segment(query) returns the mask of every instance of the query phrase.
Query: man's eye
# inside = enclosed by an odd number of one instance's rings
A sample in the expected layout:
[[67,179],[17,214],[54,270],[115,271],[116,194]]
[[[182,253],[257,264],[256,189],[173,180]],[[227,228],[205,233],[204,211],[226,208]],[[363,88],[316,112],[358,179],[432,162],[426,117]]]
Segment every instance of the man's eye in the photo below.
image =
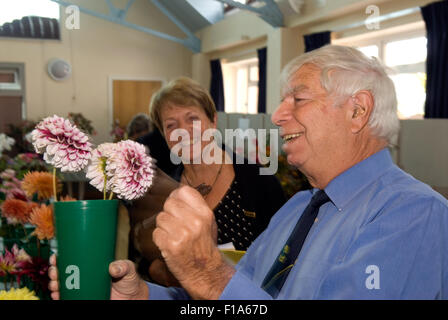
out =
[[306,99],[301,98],[297,97],[294,97],[294,101],[295,103],[299,103],[308,100]]

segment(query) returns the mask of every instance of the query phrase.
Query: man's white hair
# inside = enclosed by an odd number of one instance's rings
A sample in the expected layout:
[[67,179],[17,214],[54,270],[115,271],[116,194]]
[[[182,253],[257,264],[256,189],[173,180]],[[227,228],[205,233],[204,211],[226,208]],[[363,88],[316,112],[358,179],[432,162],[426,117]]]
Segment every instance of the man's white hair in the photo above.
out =
[[349,47],[333,45],[328,45],[304,54],[294,59],[286,65],[281,74],[281,83],[284,90],[288,89],[288,84],[298,70],[305,64],[311,64],[321,69],[321,86],[330,94],[340,98],[349,97],[354,95],[361,90],[366,90],[370,91],[374,99],[374,107],[369,120],[369,126],[373,135],[386,140],[391,145],[396,144],[400,125],[397,113],[397,102],[394,84],[386,72],[386,68],[375,57],[369,58],[357,49]]

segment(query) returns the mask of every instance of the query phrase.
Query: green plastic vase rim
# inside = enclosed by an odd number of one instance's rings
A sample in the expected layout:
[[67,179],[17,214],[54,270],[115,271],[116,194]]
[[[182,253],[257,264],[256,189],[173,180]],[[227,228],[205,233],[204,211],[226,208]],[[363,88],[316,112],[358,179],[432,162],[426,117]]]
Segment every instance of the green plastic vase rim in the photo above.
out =
[[53,202],[53,205],[60,207],[60,206],[67,207],[84,207],[82,208],[89,207],[103,207],[107,206],[114,207],[118,205],[118,201],[117,199],[107,200],[99,199],[96,199],[92,200],[87,200],[65,201],[61,201]]

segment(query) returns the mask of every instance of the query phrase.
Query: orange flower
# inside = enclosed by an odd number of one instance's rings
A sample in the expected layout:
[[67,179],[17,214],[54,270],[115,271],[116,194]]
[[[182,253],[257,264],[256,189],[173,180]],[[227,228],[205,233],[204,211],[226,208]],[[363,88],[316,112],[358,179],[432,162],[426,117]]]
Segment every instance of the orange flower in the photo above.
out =
[[22,200],[14,199],[6,199],[1,207],[2,216],[8,219],[9,223],[15,224],[20,223],[24,224],[24,223],[28,222],[29,215],[35,204],[26,202]]
[[[24,177],[22,184],[22,189],[24,190],[28,197],[32,197],[37,192],[39,200],[46,199],[50,199],[53,195],[53,174],[46,172],[41,172],[37,171],[35,172],[28,172]],[[61,191],[62,187],[61,183],[57,180],[57,192]]]
[[46,239],[50,239],[54,237],[54,228],[53,215],[53,211],[51,206],[42,205],[33,209],[30,215],[29,222],[37,227],[34,232],[40,240]]
[[75,198],[70,197],[72,196],[66,195],[68,196],[61,197],[60,201],[64,202],[67,201],[77,201],[77,199]]

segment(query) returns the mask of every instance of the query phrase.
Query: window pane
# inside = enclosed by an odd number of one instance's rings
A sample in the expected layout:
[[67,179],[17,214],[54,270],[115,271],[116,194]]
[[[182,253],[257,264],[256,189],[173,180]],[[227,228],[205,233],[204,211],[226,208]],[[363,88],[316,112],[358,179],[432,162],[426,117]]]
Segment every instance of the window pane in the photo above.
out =
[[0,83],[15,83],[15,74],[11,72],[12,73],[4,73],[0,72]]
[[412,64],[426,61],[427,51],[427,41],[426,37],[419,37],[403,40],[390,42],[386,44],[385,49],[385,61],[386,65],[391,66],[410,64]]
[[25,16],[36,16],[59,19],[59,6],[57,3],[47,0],[16,0],[12,1],[0,1],[0,25],[1,25],[7,22],[11,22],[16,19],[19,20]]
[[259,113],[258,112],[258,86],[250,86],[248,89],[248,113],[253,114]]
[[250,68],[250,81],[258,81],[259,79],[259,71],[258,66],[253,66],[251,67]]
[[247,113],[247,93],[248,75],[248,71],[247,67],[242,67],[244,68],[239,68],[237,71],[237,84],[236,89],[237,93],[236,95],[237,103],[237,108],[236,112],[241,113]]
[[391,76],[396,88],[398,104],[398,114],[401,119],[412,118],[417,118],[415,119],[423,118],[426,95],[426,73],[420,72],[416,73],[406,73],[394,75]]
[[369,57],[373,57],[372,56],[377,58],[379,57],[379,53],[378,46],[376,45],[368,45],[370,46],[358,47],[359,50],[367,56]]

